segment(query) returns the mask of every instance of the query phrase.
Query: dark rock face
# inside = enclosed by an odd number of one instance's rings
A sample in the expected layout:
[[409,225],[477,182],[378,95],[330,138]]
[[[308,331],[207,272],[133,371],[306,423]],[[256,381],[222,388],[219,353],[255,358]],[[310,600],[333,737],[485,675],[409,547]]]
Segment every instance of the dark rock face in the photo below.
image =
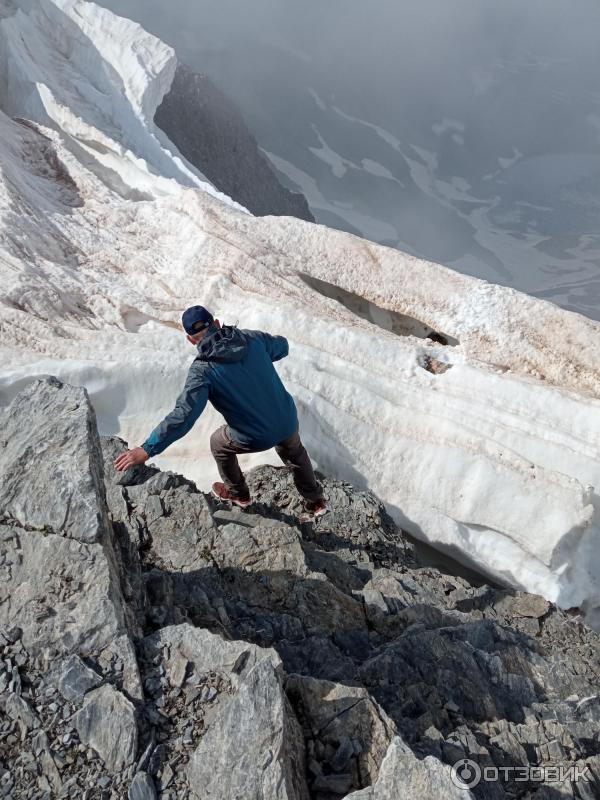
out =
[[154,123],[163,130],[184,156],[212,182],[215,187],[245,207],[256,216],[274,215],[294,216],[314,223],[314,219],[304,195],[290,191],[282,186],[267,159],[260,153],[256,141],[246,126],[241,114],[229,99],[204,75],[199,75],[183,65],[178,65],[172,86],[155,114]]
[[[540,597],[485,586],[419,564],[412,547],[371,492],[358,492],[348,483],[323,478],[332,512],[313,522],[300,522],[301,505],[287,468],[261,467],[247,474],[255,504],[245,512],[222,505],[183,477],[148,466],[125,474],[115,472],[112,461],[127,444],[90,430],[87,393],[54,380],[41,380],[16,399],[0,420],[20,433],[22,447],[33,451],[38,430],[28,419],[38,394],[41,408],[52,407],[45,440],[53,445],[38,450],[39,470],[22,470],[0,518],[0,797],[153,798],[196,800],[208,796],[257,800],[354,800],[506,798],[594,798],[600,796],[600,636]],[[90,516],[105,520],[101,542],[81,543],[75,526],[56,525],[61,508],[83,509],[90,502],[90,514],[80,514],[82,530],[88,531]],[[496,781],[480,781],[468,791],[453,784],[451,766],[467,758],[480,770],[499,770]],[[69,432],[91,453],[92,465],[71,448],[61,449],[58,435],[69,423]],[[78,477],[77,464],[102,479],[94,491]],[[60,464],[66,486],[59,492],[47,458]],[[50,475],[46,518],[39,476]],[[557,781],[557,770],[577,769],[578,780]],[[16,503],[14,496],[27,498],[29,481],[38,501]],[[539,768],[523,780],[525,767]],[[543,781],[540,768],[554,768]]]

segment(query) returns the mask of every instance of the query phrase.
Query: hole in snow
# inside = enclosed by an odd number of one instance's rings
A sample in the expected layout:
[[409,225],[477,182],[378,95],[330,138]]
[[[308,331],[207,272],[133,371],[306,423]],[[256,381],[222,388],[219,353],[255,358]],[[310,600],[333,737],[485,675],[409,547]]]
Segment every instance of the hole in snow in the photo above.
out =
[[161,322],[156,318],[129,306],[123,306],[121,309],[121,314],[124,326],[126,330],[136,334],[143,325],[150,321]]
[[123,304],[120,308],[121,316],[124,328],[129,332],[137,334],[142,326],[151,321],[174,329],[180,332],[184,331],[181,325],[174,321],[168,320],[162,320],[157,317],[149,315],[133,307]]
[[413,336],[424,339],[429,339],[442,345],[457,346],[460,342],[453,337],[435,330],[424,323],[407,315],[382,308],[360,296],[325,281],[313,277],[300,271],[299,275],[308,286],[323,295],[340,303],[356,315],[388,331],[400,336]]

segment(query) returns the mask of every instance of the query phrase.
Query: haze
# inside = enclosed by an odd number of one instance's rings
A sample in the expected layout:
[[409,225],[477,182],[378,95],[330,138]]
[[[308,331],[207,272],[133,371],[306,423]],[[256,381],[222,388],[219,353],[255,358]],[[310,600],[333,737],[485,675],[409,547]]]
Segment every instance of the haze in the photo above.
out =
[[600,50],[597,43],[600,9],[596,2],[544,0],[427,0],[419,2],[336,0],[302,2],[225,0],[211,1],[106,0],[105,6],[134,19],[175,47],[181,61],[208,75],[234,100],[286,186],[303,191],[318,221],[448,265],[460,271],[518,288],[600,319]]

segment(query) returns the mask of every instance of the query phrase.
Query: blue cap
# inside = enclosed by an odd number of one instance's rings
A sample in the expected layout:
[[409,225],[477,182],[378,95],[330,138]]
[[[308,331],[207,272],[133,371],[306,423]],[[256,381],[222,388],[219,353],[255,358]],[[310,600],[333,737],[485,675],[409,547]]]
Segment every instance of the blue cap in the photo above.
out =
[[182,316],[182,324],[185,330],[188,334],[193,336],[208,327],[214,320],[213,316],[207,309],[202,306],[197,305],[186,309]]

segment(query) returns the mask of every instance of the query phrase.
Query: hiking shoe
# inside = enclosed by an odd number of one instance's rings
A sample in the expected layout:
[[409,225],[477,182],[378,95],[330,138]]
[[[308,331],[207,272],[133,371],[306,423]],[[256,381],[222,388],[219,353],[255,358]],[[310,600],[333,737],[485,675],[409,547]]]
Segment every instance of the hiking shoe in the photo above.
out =
[[314,501],[304,500],[303,506],[306,512],[314,517],[318,517],[322,516],[327,513],[328,513],[329,509],[324,498],[320,498],[322,499]]
[[230,493],[222,482],[216,482],[212,484],[212,494],[218,499],[230,502],[242,508],[248,507],[253,502],[251,498],[244,499],[231,495]]

